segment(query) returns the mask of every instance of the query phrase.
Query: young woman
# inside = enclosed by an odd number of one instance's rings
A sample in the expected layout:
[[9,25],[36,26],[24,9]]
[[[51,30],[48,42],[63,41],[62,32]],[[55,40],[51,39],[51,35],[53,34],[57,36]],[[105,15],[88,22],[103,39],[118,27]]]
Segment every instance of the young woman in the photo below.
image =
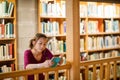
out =
[[[53,64],[51,60],[53,56],[51,52],[46,48],[46,46],[48,39],[46,36],[46,35],[39,33],[37,33],[34,38],[30,40],[30,46],[29,44],[30,49],[26,50],[24,53],[24,68],[27,69],[40,68],[45,67],[49,67]],[[44,80],[44,75],[43,74],[39,74],[39,80]],[[33,75],[29,75],[28,78],[28,80],[34,80],[34,76]]]

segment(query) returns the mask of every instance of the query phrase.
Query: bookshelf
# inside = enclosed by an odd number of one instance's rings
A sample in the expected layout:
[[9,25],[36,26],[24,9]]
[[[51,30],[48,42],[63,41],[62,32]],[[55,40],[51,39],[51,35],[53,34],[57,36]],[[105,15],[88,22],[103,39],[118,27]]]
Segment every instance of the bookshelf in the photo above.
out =
[[[120,57],[120,14],[120,4],[116,3],[100,2],[92,2],[86,1],[88,2],[82,1],[80,1],[80,7],[79,5],[80,13],[80,47],[80,62],[90,62],[98,60],[98,61],[103,60],[115,58]],[[88,78],[89,80],[93,79],[93,70],[94,69],[90,68],[88,70]],[[100,66],[97,66],[96,70],[96,74],[98,74],[96,78],[98,80],[100,79]],[[113,71],[113,64],[111,64],[110,67],[110,71]],[[110,79],[112,79],[113,74],[112,72],[108,75],[110,75]],[[82,77],[81,75],[84,74],[84,71],[81,70],[81,72],[80,77]],[[106,71],[106,69],[105,65],[103,65],[105,70],[102,71]],[[118,62],[117,67],[120,67]],[[116,73],[117,75],[120,73]],[[117,69],[118,71],[120,70],[118,69]],[[83,78],[82,78],[83,80],[85,79]],[[104,74],[107,75],[109,74]],[[116,76],[119,77],[120,77],[120,76]]]
[[17,33],[16,29],[17,31],[16,24],[16,0],[1,0],[0,3],[0,72],[4,73],[5,72],[9,72],[17,70]]
[[[65,8],[65,0],[38,0],[38,32],[43,33],[47,35],[49,39],[47,46],[48,49],[52,52],[54,56],[59,56],[61,54],[65,55],[63,59],[64,60],[63,63],[64,61],[63,65],[66,61],[66,17],[65,13],[66,15],[65,11],[66,13]],[[63,71],[58,73],[60,73],[60,76],[62,72],[63,74]]]
[[49,38],[48,44],[47,47],[55,56],[57,56],[61,54],[65,54],[66,52],[66,24],[65,9],[65,1],[63,0],[45,0],[47,1],[42,0],[38,0],[38,4],[39,2],[38,7],[38,32],[40,32],[46,34]]
[[[119,14],[120,9],[120,5],[119,4],[109,3],[93,2],[85,2],[81,1],[80,4],[80,36],[81,37],[80,42],[81,43],[80,46],[81,53],[84,52],[86,52],[85,53],[87,57],[86,57],[88,61],[92,60],[96,60],[95,59],[94,53],[97,54],[96,56],[100,57],[96,59],[101,59],[111,57],[116,57],[120,55],[120,40],[119,42],[120,36],[120,18],[119,20],[120,16]],[[109,50],[110,52],[110,53],[108,52]],[[110,13],[112,14],[109,14]]]

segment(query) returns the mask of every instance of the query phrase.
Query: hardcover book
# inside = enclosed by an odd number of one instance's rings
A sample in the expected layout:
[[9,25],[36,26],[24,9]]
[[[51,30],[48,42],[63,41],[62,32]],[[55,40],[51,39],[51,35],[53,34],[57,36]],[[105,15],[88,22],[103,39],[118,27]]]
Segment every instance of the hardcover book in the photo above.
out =
[[59,62],[60,62],[61,58],[57,57],[55,57],[52,59],[53,65],[50,67],[56,67]]

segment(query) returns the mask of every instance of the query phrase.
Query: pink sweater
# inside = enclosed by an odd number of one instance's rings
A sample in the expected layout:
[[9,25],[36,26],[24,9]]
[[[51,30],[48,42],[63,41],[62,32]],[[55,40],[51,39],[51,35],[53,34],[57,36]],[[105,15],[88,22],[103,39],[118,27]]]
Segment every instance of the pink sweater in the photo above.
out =
[[[43,63],[45,60],[50,59],[54,56],[52,54],[47,48],[43,51],[43,53],[42,57],[40,61],[37,61],[34,57],[31,51],[32,50],[26,50],[24,53],[24,68],[26,69],[27,64],[32,64]],[[43,74],[39,74],[39,80],[44,80],[44,75]],[[28,80],[34,80],[34,76],[33,75],[29,75],[28,78]]]

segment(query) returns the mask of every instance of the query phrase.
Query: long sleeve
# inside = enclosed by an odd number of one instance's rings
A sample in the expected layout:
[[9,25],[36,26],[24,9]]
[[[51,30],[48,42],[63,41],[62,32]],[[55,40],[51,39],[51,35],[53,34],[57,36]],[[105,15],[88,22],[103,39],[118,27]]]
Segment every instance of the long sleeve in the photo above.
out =
[[44,55],[44,52],[43,55],[40,61],[37,61],[34,57],[31,51],[32,50],[26,50],[24,53],[24,68],[27,69],[36,68],[49,67],[51,64],[51,60],[50,60],[53,56],[49,50],[47,48]]
[[24,53],[24,67],[26,70],[26,66],[29,64],[35,64],[35,61],[33,56],[31,50],[26,50]]

